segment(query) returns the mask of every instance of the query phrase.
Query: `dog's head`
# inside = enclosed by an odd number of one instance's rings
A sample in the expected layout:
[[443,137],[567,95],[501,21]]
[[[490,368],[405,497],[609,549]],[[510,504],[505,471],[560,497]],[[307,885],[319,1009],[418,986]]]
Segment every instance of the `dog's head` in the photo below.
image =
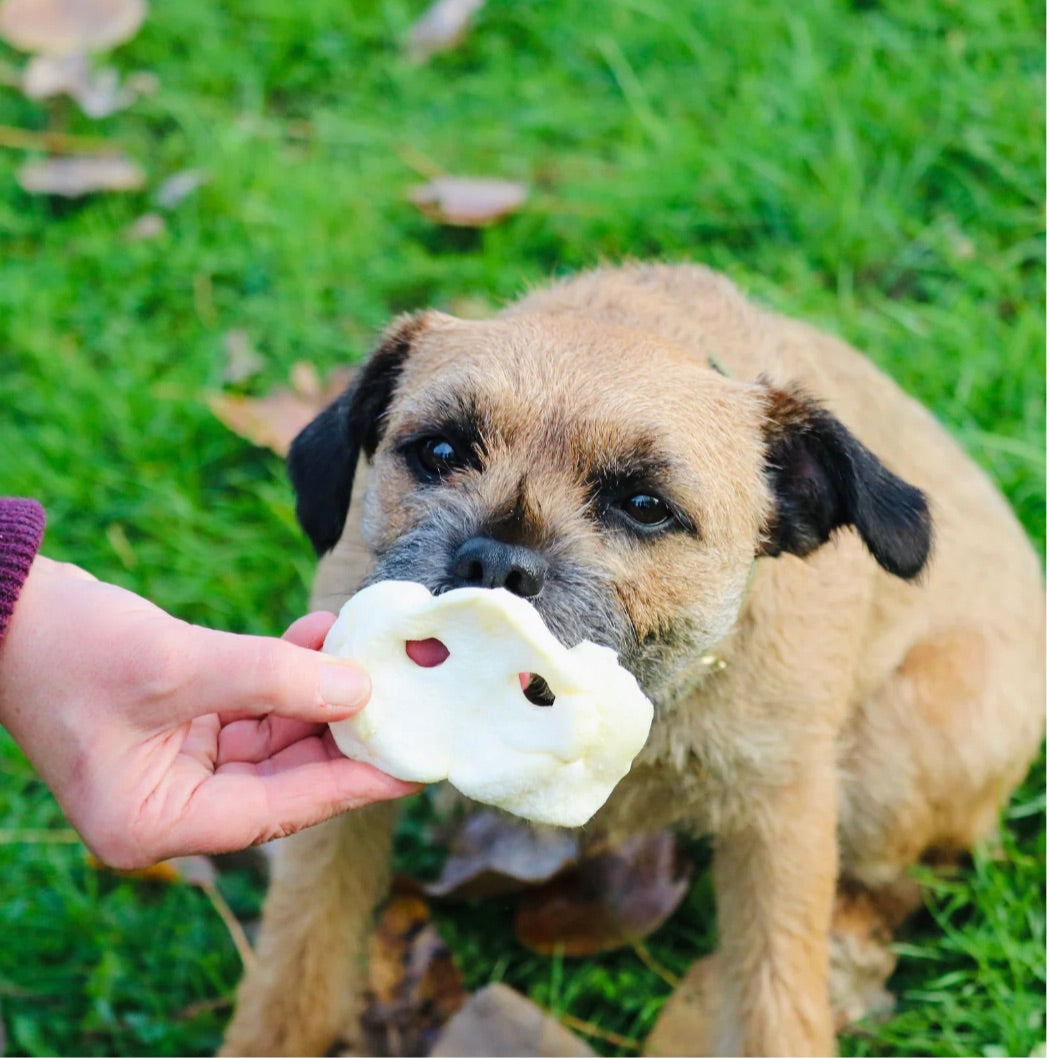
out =
[[520,316],[470,323],[430,311],[396,321],[348,390],[298,436],[288,458],[300,522],[320,555],[333,547],[343,531],[359,457],[371,461],[362,519],[363,539],[374,558],[369,580],[418,580],[435,593],[466,585],[504,587],[531,600],[553,632],[569,646],[586,638],[612,647],[652,694],[684,659],[722,639],[737,617],[753,562],[759,555],[808,554],[840,527],[853,525],[880,566],[909,579],[923,567],[930,545],[930,522],[924,495],[889,472],[835,417],[798,391],[727,378],[680,347],[629,331],[556,317]]

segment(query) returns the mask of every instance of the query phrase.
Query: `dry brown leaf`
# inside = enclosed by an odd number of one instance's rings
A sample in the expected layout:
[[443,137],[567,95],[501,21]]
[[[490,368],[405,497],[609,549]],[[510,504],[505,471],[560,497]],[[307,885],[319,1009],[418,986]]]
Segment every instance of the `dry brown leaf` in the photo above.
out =
[[506,1056],[562,1056],[566,1058],[584,1058],[595,1054],[586,1044],[534,1003],[504,984],[496,983],[474,994],[449,1022],[429,1053],[435,1058],[502,1058]]
[[316,413],[313,403],[288,390],[284,389],[259,398],[236,395],[221,395],[210,398],[209,405],[216,417],[234,433],[258,446],[267,448],[282,456],[287,454],[292,440]]
[[465,899],[511,892],[546,881],[578,858],[578,840],[574,833],[558,828],[533,825],[503,814],[489,811],[480,811],[465,818],[451,842],[450,851],[440,877],[425,889],[430,895]]
[[379,1055],[423,1055],[428,1053],[440,1029],[467,999],[460,973],[450,953],[430,919],[429,907],[417,893],[395,891],[385,907],[369,940],[368,963],[370,986],[367,1005],[361,1021],[368,1053]]
[[473,16],[483,5],[486,0],[435,0],[412,26],[408,36],[407,49],[409,57],[416,62],[425,61],[433,55],[453,48],[463,40],[470,26]]
[[167,227],[166,222],[160,214],[154,213],[146,213],[139,217],[126,228],[123,233],[125,239],[129,241],[146,241],[161,237],[166,233]]
[[127,88],[137,96],[152,96],[159,90],[160,84],[159,76],[150,71],[136,71],[127,75],[125,81]]
[[294,437],[332,400],[342,392],[352,375],[350,368],[333,371],[325,387],[320,385],[313,365],[299,363],[292,370],[292,388],[276,390],[262,397],[251,397],[227,394],[210,397],[209,406],[216,417],[233,432],[256,445],[268,448],[282,456],[286,454]]
[[205,888],[214,884],[216,880],[216,870],[207,856],[195,856],[177,857],[161,861],[151,866],[141,869],[123,870],[110,867],[89,852],[88,863],[93,869],[109,871],[133,879],[164,884],[169,884],[179,881]]
[[409,194],[412,203],[428,216],[442,223],[455,226],[478,227],[489,225],[521,208],[528,194],[528,188],[519,181],[443,176],[413,188]]
[[153,194],[153,201],[161,208],[170,210],[175,208],[185,199],[209,180],[207,174],[201,170],[195,169],[188,169],[177,173],[163,181]]
[[247,332],[242,329],[233,329],[226,332],[222,339],[226,360],[223,379],[226,383],[235,385],[257,374],[265,365],[265,361],[255,348]]
[[68,95],[76,101],[86,115],[93,118],[104,117],[130,106],[136,99],[136,93],[125,85],[121,85],[117,71],[110,67],[92,69],[88,56],[82,52],[58,56],[44,55],[34,56],[25,67],[22,88],[28,98],[43,99],[62,94]]
[[137,880],[167,884],[171,884],[179,879],[179,873],[170,861],[163,861],[146,868],[131,870],[119,870],[111,867],[98,859],[93,853],[87,852],[87,865],[96,871],[107,871]]
[[0,5],[0,38],[23,51],[54,55],[105,50],[131,38],[137,33],[146,15],[146,0],[4,0]]
[[517,938],[528,947],[544,955],[559,951],[568,956],[582,956],[637,943],[662,925],[683,899],[688,888],[692,866],[680,856],[675,838],[669,831],[627,839],[621,843],[594,849],[578,865],[563,872],[549,882],[525,893],[518,904],[515,925]]
[[22,74],[21,85],[24,94],[31,99],[43,99],[64,93],[70,94],[87,83],[90,71],[90,61],[87,55],[82,53],[73,53],[59,56],[43,55],[34,56],[26,65]]
[[315,365],[307,361],[299,361],[292,365],[289,376],[293,390],[299,395],[306,399],[315,400],[323,400],[324,391],[320,377]]
[[64,157],[51,157],[27,162],[18,170],[17,179],[20,186],[29,194],[46,194],[67,197],[79,197],[100,191],[136,191],[145,185],[145,174],[139,166],[122,155],[111,155]]

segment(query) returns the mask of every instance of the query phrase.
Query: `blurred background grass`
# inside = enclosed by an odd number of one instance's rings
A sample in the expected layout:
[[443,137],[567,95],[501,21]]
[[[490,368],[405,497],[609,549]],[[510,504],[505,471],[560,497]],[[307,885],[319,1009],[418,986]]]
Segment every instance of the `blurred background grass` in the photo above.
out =
[[[1002,486],[1038,547],[1044,546],[1043,12],[1017,0],[825,0],[683,4],[665,0],[486,4],[464,44],[422,66],[407,62],[401,45],[422,1],[164,0],[111,60],[121,71],[150,70],[161,87],[126,111],[94,123],[69,109],[61,118],[69,132],[112,137],[145,166],[152,186],[184,168],[205,170],[209,182],[166,215],[161,237],[131,241],[126,229],[155,205],[149,192],[66,201],[24,195],[13,179],[22,154],[0,150],[0,494],[37,495],[50,512],[45,551],[144,594],[181,617],[229,629],[277,634],[304,609],[313,556],[294,525],[292,497],[279,459],[227,432],[210,414],[206,397],[222,388],[227,331],[241,328],[265,360],[246,391],[266,393],[301,359],[326,370],[361,356],[390,313],[430,304],[453,312],[495,307],[530,283],[598,262],[638,256],[701,260],[724,270],[757,298],[847,337],[928,405]],[[0,751],[0,999],[9,1054],[194,1054],[215,1048],[240,969],[235,951],[208,900],[188,886],[148,886],[88,870],[81,847],[63,841],[61,814],[6,738]],[[1044,1037],[1043,760],[1010,808],[1002,855],[929,886],[929,910],[903,937],[896,1016],[851,1032],[841,1045],[852,1054],[1028,1054]],[[504,904],[441,915],[471,986],[501,977],[550,1006],[634,1039],[648,1032],[669,987],[631,951],[586,963],[529,956],[513,941]],[[407,190],[432,171],[523,179],[533,191],[524,211],[482,231],[435,225],[407,204]],[[658,961],[678,973],[711,945],[709,883],[702,877],[682,910],[649,942]],[[41,129],[48,110],[0,86],[0,125]],[[261,899],[257,881],[232,873],[221,884],[236,910],[249,918]],[[400,837],[402,867],[428,862],[416,811]]]

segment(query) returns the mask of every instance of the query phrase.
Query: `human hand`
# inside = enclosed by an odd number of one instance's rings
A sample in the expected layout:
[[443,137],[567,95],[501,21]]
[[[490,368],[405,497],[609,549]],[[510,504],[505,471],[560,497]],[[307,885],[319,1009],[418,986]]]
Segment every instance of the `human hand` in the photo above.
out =
[[281,640],[209,630],[180,621],[134,593],[97,580],[78,567],[36,556],[0,650],[0,719],[53,792],[73,826],[101,860],[117,868],[142,867],[172,855],[230,851],[291,833],[348,809],[414,792],[419,788],[340,755],[325,724],[358,712],[371,692],[367,674],[353,664],[317,653],[335,615],[315,612],[295,622]]

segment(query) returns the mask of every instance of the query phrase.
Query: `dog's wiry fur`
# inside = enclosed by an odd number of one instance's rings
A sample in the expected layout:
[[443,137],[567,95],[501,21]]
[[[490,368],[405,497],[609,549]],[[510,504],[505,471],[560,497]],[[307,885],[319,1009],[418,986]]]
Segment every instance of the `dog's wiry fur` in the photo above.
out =
[[[323,554],[312,602],[333,610],[362,583],[392,577],[448,589],[452,556],[476,534],[534,549],[549,565],[537,608],[562,641],[591,638],[614,647],[656,704],[656,719],[647,747],[587,831],[604,835],[672,825],[713,834],[719,936],[710,1038],[695,1041],[695,1053],[806,1054],[832,1052],[835,1014],[853,1017],[881,987],[893,963],[884,944],[917,898],[906,869],[922,859],[949,857],[992,833],[1001,803],[1023,775],[1039,741],[1044,716],[1043,600],[1038,562],[1000,494],[922,408],[843,342],[750,304],[722,277],[695,266],[639,266],[593,272],[532,293],[488,322],[467,322],[430,311],[395,322],[357,382],[296,441],[290,464],[303,525]],[[391,814],[383,807],[350,814],[284,841],[266,907],[256,966],[247,973],[225,1046],[228,1054],[322,1054],[336,1038],[355,1039],[365,924],[384,888]],[[426,434],[452,438],[463,464],[438,483],[420,483],[405,452]],[[614,504],[631,490],[664,496],[675,514],[669,529],[647,535],[630,528]],[[727,664],[721,669],[700,663],[710,648]]]

